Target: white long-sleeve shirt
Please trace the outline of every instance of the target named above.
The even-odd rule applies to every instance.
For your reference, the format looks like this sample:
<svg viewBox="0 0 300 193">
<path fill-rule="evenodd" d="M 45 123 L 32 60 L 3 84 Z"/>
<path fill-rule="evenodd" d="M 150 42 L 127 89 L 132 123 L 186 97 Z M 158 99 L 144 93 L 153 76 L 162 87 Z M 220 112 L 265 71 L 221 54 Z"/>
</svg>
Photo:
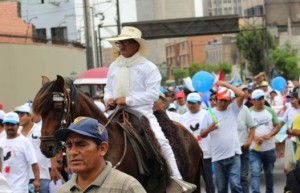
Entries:
<svg viewBox="0 0 300 193">
<path fill-rule="evenodd" d="M 154 101 L 158 100 L 159 96 L 160 85 L 161 79 L 161 75 L 156 65 L 148 60 L 144 60 L 146 61 L 132 66 L 128 68 L 130 73 L 129 75 L 130 79 L 129 94 L 126 98 L 126 104 L 131 108 L 138 111 L 143 111 L 152 112 L 152 109 Z M 116 93 L 114 93 L 114 88 L 116 85 L 116 73 L 120 70 L 120 66 L 118 65 L 116 59 L 111 65 L 108 72 L 107 79 L 107 83 L 105 88 L 105 92 L 104 101 L 107 102 L 107 100 L 111 98 L 116 99 Z"/>
</svg>

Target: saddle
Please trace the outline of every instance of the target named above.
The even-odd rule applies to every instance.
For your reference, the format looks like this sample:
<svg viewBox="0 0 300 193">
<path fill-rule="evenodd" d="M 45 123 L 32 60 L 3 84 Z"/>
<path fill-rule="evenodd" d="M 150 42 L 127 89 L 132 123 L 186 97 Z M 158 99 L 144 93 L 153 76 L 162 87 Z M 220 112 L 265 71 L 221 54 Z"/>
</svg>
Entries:
<svg viewBox="0 0 300 193">
<path fill-rule="evenodd" d="M 139 112 L 129 109 L 125 107 L 121 107 L 112 115 L 111 115 L 116 122 L 123 130 L 126 134 L 127 139 L 131 145 L 134 151 L 137 162 L 140 175 L 144 176 L 148 179 L 145 188 L 147 192 L 164 193 L 168 184 L 170 180 L 168 166 L 165 159 L 159 150 L 159 144 L 156 139 L 150 127 L 150 124 L 147 118 Z"/>
</svg>

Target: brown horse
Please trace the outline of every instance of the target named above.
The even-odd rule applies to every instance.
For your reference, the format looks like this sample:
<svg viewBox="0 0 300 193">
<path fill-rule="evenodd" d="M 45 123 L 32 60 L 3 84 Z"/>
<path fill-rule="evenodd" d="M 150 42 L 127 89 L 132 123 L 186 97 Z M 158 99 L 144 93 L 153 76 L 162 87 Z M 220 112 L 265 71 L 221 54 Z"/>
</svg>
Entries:
<svg viewBox="0 0 300 193">
<path fill-rule="evenodd" d="M 132 132 L 126 133 L 122 122 L 130 121 L 129 126 L 135 128 L 136 132 L 149 138 L 155 148 L 159 149 L 159 145 L 154 139 L 154 135 L 151 130 L 147 119 L 143 116 L 134 116 L 123 110 L 118 114 L 108 120 L 91 99 L 73 85 L 72 81 L 65 81 L 61 76 L 57 76 L 57 80 L 45 82 L 42 87 L 36 95 L 32 107 L 34 113 L 41 116 L 43 121 L 42 126 L 41 149 L 43 153 L 48 157 L 53 157 L 59 149 L 59 142 L 53 137 L 55 131 L 66 127 L 78 116 L 86 116 L 94 118 L 103 124 L 107 126 L 109 137 L 109 145 L 110 149 L 106 157 L 116 168 L 138 179 L 148 192 L 162 193 L 165 192 L 169 177 L 167 174 L 166 162 L 159 152 L 153 153 L 149 153 L 145 152 L 141 153 L 142 157 L 138 156 L 133 144 L 138 145 L 144 145 L 140 143 L 132 142 Z M 192 134 L 179 124 L 177 126 L 168 118 L 164 112 L 156 112 L 157 119 L 161 125 L 166 136 L 169 140 L 175 155 L 178 166 L 184 180 L 197 185 L 196 192 L 200 192 L 200 169 L 202 165 L 202 152 L 197 141 Z M 145 161 L 145 167 L 143 164 L 141 160 Z"/>
</svg>

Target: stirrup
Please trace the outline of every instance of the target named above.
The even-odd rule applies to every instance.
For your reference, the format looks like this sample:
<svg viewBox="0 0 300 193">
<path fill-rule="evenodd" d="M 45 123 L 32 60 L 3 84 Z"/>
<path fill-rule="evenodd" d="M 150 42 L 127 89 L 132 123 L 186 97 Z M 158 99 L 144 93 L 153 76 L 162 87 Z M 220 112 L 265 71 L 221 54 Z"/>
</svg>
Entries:
<svg viewBox="0 0 300 193">
<path fill-rule="evenodd" d="M 172 177 L 171 176 L 171 181 L 169 185 L 166 190 L 166 193 L 192 193 L 197 187 L 197 186 L 188 182 L 184 181 L 183 180 Z"/>
</svg>

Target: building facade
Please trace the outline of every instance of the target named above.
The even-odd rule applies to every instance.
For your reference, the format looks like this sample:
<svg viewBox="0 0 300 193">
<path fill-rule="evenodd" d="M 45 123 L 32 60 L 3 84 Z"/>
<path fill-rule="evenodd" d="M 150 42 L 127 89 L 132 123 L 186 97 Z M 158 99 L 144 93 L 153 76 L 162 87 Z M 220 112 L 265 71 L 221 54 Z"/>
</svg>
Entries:
<svg viewBox="0 0 300 193">
<path fill-rule="evenodd" d="M 243 10 L 243 0 L 202 0 L 203 8 L 203 15 L 206 16 L 211 16 L 230 15 L 238 15 L 242 16 L 244 15 Z"/>
<path fill-rule="evenodd" d="M 47 76 L 51 79 L 56 78 L 56 75 L 60 75 L 64 77 L 73 78 L 86 70 L 86 59 L 85 52 L 82 48 L 53 44 L 37 43 L 31 40 L 34 29 L 31 23 L 24 21 L 20 16 L 20 3 L 13 1 L 0 1 L 0 22 L 1 26 L 0 31 L 0 61 L 1 65 L 0 76 L 0 82 L 2 82 L 0 93 L 0 103 L 4 104 L 4 109 L 6 112 L 11 111 L 17 106 L 24 103 L 29 100 L 33 100 L 35 95 L 41 86 L 41 76 Z"/>
<path fill-rule="evenodd" d="M 79 37 L 80 29 L 76 21 L 79 10 L 75 6 L 75 0 L 20 0 L 21 8 L 21 16 L 26 22 L 31 23 L 35 26 L 34 37 L 36 41 L 43 42 L 47 42 L 59 44 L 65 44 L 69 42 L 80 42 Z"/>
<path fill-rule="evenodd" d="M 195 17 L 195 13 L 194 0 L 177 1 L 171 0 L 150 0 L 144 1 L 136 0 L 137 21 L 161 20 L 167 19 L 184 18 Z M 166 45 L 171 41 L 167 39 L 162 39 L 158 40 L 149 40 L 152 51 L 149 59 L 155 63 L 160 65 L 166 63 Z"/>
</svg>

